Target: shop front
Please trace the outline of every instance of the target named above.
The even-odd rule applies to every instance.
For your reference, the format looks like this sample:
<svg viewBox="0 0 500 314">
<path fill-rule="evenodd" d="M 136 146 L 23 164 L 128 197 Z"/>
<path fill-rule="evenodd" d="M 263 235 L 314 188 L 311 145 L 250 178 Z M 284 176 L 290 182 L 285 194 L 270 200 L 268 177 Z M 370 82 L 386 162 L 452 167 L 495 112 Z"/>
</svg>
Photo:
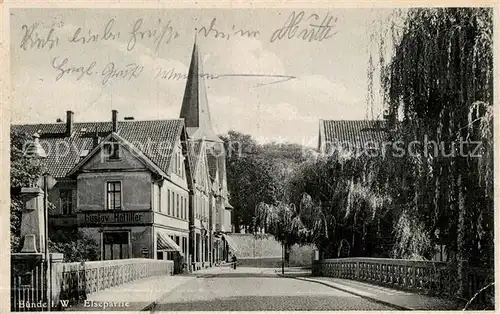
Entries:
<svg viewBox="0 0 500 314">
<path fill-rule="evenodd" d="M 77 214 L 77 224 L 79 229 L 99 244 L 101 255 L 101 260 L 108 260 L 134 258 L 156 258 L 151 252 L 154 252 L 153 241 L 152 211 L 84 211 Z"/>
</svg>

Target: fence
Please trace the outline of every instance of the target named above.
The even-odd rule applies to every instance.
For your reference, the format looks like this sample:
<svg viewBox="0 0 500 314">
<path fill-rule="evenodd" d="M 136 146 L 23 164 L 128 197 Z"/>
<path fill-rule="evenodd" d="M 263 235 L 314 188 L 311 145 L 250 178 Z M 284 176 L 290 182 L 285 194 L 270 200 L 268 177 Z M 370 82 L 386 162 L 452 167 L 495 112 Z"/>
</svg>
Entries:
<svg viewBox="0 0 500 314">
<path fill-rule="evenodd" d="M 85 299 L 87 295 L 115 286 L 143 278 L 160 275 L 173 275 L 174 265 L 173 261 L 163 260 L 157 260 L 138 258 L 133 259 L 102 261 L 97 261 L 81 263 L 62 263 L 54 265 L 52 272 L 53 278 L 53 289 L 58 292 L 60 300 L 69 300 L 72 304 Z"/>
<path fill-rule="evenodd" d="M 342 258 L 340 259 L 328 259 L 317 261 L 313 264 L 313 275 L 349 279 L 368 282 L 375 284 L 392 288 L 426 294 L 453 297 L 458 297 L 459 285 L 456 269 L 443 262 L 371 258 Z M 467 301 L 474 297 L 476 302 L 488 303 L 489 293 L 477 293 L 483 288 L 494 282 L 493 270 L 466 267 L 465 277 L 462 298 Z"/>
<path fill-rule="evenodd" d="M 12 258 L 11 263 L 11 311 L 15 312 L 26 311 L 47 311 L 46 278 L 45 264 L 38 260 L 33 261 L 32 265 L 25 263 L 21 263 Z"/>
</svg>

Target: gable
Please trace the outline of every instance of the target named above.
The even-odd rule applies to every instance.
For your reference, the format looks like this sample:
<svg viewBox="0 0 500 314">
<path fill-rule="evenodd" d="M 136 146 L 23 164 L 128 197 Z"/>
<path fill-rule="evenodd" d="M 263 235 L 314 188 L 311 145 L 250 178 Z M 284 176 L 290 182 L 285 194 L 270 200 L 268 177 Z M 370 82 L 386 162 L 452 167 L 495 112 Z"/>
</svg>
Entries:
<svg viewBox="0 0 500 314">
<path fill-rule="evenodd" d="M 145 170 L 148 169 L 145 164 L 145 163 L 140 160 L 124 146 L 118 144 L 119 146 L 119 159 L 110 159 L 105 151 L 104 147 L 101 147 L 85 164 L 81 166 L 81 170 L 88 170 L 121 169 L 141 169 Z"/>
<path fill-rule="evenodd" d="M 197 183 L 201 190 L 208 192 L 209 190 L 209 184 L 208 167 L 207 162 L 206 153 L 205 149 L 202 149 L 200 153 L 200 157 L 198 159 L 198 164 L 196 168 L 197 174 L 196 172 Z"/>
<path fill-rule="evenodd" d="M 153 172 L 162 176 L 166 176 L 165 172 L 156 165 L 141 151 L 116 133 L 111 133 L 88 154 L 85 158 L 81 159 L 75 167 L 68 172 L 69 176 L 73 175 L 79 171 L 85 170 L 85 167 L 95 167 L 93 168 L 86 168 L 89 169 L 134 169 L 134 165 L 138 165 L 137 161 Z M 119 153 L 116 155 L 112 153 L 114 151 Z M 93 159 L 93 163 L 88 163 Z M 113 147 L 111 151 L 107 151 Z"/>
</svg>

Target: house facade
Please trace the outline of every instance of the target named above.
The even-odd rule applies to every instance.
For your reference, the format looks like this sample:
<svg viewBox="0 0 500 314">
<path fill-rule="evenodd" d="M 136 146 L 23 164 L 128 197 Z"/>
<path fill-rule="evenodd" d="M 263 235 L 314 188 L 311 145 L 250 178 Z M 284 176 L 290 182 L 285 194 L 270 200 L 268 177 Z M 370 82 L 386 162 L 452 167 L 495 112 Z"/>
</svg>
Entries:
<svg viewBox="0 0 500 314">
<path fill-rule="evenodd" d="M 113 109 L 110 121 L 75 123 L 74 112 L 67 111 L 66 122 L 47 124 L 13 125 L 12 131 L 25 133 L 29 135 L 38 134 L 40 143 L 46 152 L 45 169 L 57 180 L 57 184 L 49 193 L 49 201 L 54 205 L 49 214 L 49 229 L 54 230 L 65 228 L 79 230 L 91 237 L 99 244 L 102 260 L 143 257 L 157 259 L 180 259 L 194 269 L 210 266 L 217 261 L 214 252 L 215 232 L 220 231 L 231 231 L 231 208 L 227 199 L 227 189 L 223 183 L 226 179 L 224 153 L 217 156 L 214 170 L 209 165 L 209 154 L 215 142 L 223 149 L 222 142 L 214 133 L 207 137 L 206 129 L 212 129 L 203 79 L 197 74 L 202 72 L 197 46 L 195 42 L 180 119 L 137 121 L 132 118 L 119 120 L 117 111 Z"/>
</svg>

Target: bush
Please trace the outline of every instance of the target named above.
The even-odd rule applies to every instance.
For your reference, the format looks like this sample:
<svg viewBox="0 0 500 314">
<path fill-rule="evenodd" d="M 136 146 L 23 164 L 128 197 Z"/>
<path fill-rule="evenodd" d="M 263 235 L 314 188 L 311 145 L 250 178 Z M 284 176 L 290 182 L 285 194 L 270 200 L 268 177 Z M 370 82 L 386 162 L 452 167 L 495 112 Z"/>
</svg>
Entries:
<svg viewBox="0 0 500 314">
<path fill-rule="evenodd" d="M 94 240 L 83 233 L 79 230 L 69 229 L 58 229 L 60 230 L 55 230 L 49 234 L 49 252 L 56 252 L 64 254 L 64 262 L 72 262 L 91 261 L 100 260 L 100 253 L 99 246 Z"/>
</svg>

